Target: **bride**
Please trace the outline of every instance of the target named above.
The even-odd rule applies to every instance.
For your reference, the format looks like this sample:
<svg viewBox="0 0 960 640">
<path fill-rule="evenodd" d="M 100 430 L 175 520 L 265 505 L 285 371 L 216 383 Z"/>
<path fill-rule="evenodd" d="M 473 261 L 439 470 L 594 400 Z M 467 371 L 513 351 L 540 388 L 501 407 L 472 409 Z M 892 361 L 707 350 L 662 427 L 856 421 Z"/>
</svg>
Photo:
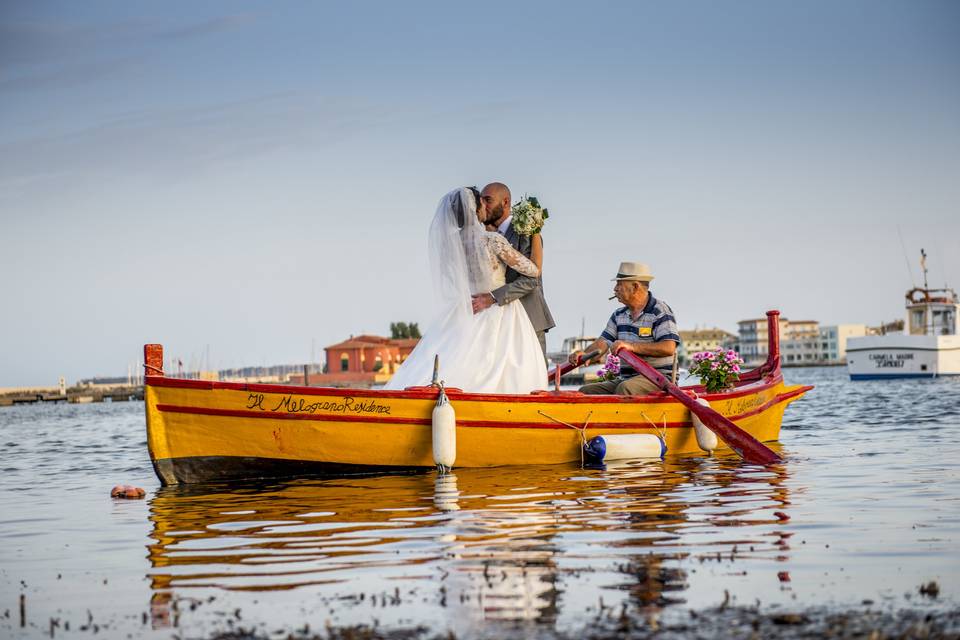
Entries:
<svg viewBox="0 0 960 640">
<path fill-rule="evenodd" d="M 441 199 L 430 227 L 429 238 L 429 258 L 441 309 L 415 348 L 386 385 L 386 390 L 431 384 L 435 355 L 439 356 L 439 378 L 448 386 L 475 393 L 525 394 L 545 387 L 547 373 L 542 351 L 535 331 L 520 301 L 516 300 L 502 306 L 494 305 L 474 315 L 471 304 L 471 294 L 490 292 L 504 284 L 507 266 L 527 276 L 538 277 L 540 268 L 515 249 L 498 232 L 485 230 L 484 209 L 476 188 L 461 188 L 450 192 Z"/>
</svg>

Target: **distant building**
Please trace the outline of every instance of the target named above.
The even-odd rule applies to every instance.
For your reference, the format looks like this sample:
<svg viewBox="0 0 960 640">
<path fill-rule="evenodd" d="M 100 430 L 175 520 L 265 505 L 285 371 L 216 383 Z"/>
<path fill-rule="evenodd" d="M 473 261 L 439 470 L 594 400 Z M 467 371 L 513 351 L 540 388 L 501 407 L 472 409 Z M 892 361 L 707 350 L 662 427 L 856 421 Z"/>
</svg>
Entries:
<svg viewBox="0 0 960 640">
<path fill-rule="evenodd" d="M 739 351 L 747 366 L 750 367 L 757 366 L 766 360 L 768 353 L 768 341 L 767 318 L 753 318 L 755 319 L 742 320 L 738 322 L 739 345 Z M 779 332 L 782 338 L 785 334 L 788 321 L 780 317 L 779 324 Z"/>
<path fill-rule="evenodd" d="M 819 322 L 814 320 L 793 321 L 780 317 L 779 322 L 781 361 L 784 366 L 794 366 L 822 364 L 824 360 Z M 768 353 L 768 334 L 766 317 L 740 321 L 738 325 L 739 331 L 740 352 L 748 367 L 757 366 L 767 359 Z"/>
<path fill-rule="evenodd" d="M 846 347 L 848 338 L 855 337 L 861 337 L 867 335 L 867 327 L 863 324 L 843 324 L 820 327 L 820 336 L 821 359 L 824 364 L 846 364 Z"/>
<path fill-rule="evenodd" d="M 821 363 L 822 357 L 819 322 L 814 320 L 794 321 L 787 320 L 785 326 L 781 325 L 781 361 L 785 366 L 796 365 L 813 365 Z"/>
<path fill-rule="evenodd" d="M 282 365 L 260 366 L 252 366 L 220 370 L 218 373 L 220 381 L 251 383 L 263 383 L 267 384 L 278 383 L 288 383 L 292 374 L 300 374 L 301 380 L 304 364 L 284 364 Z M 187 373 L 185 377 L 197 377 L 197 372 Z"/>
<path fill-rule="evenodd" d="M 420 339 L 392 339 L 374 335 L 359 335 L 325 348 L 326 358 L 326 370 L 322 373 L 309 375 L 307 383 L 311 386 L 351 386 L 356 385 L 367 386 L 387 382 L 403 361 L 405 361 Z M 304 378 L 303 373 L 289 377 L 292 385 L 303 384 Z"/>
<path fill-rule="evenodd" d="M 705 329 L 683 330 L 679 332 L 681 340 L 678 356 L 681 365 L 685 366 L 695 353 L 703 351 L 714 351 L 719 348 L 728 349 L 734 348 L 737 344 L 737 336 L 718 328 Z"/>
<path fill-rule="evenodd" d="M 781 362 L 784 366 L 807 366 L 845 363 L 847 338 L 867 335 L 870 330 L 863 324 L 846 324 L 825 326 L 821 327 L 816 320 L 792 321 L 782 317 L 779 322 Z M 757 366 L 767 358 L 767 319 L 751 319 L 738 322 L 739 331 L 740 353 L 749 367 Z"/>
<path fill-rule="evenodd" d="M 875 327 L 867 327 L 866 331 L 866 335 L 881 335 L 903 333 L 905 325 L 904 319 L 898 319 L 893 321 L 885 323 Z"/>
</svg>

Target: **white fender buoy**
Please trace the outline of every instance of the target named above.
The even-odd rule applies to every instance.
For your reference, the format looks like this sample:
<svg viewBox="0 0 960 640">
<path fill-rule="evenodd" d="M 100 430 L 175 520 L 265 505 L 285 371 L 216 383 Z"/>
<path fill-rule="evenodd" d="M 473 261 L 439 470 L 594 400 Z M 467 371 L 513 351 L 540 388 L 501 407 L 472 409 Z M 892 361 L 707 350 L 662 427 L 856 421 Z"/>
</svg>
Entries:
<svg viewBox="0 0 960 640">
<path fill-rule="evenodd" d="M 441 473 L 448 471 L 453 467 L 456 457 L 456 423 L 455 412 L 446 395 L 442 384 L 437 402 L 432 414 L 432 447 L 434 463 L 439 467 Z"/>
<path fill-rule="evenodd" d="M 599 435 L 594 437 L 584 445 L 584 452 L 587 458 L 595 463 L 604 463 L 608 461 L 642 458 L 663 458 L 667 448 L 664 441 L 659 436 L 648 434 L 628 434 L 626 435 Z"/>
<path fill-rule="evenodd" d="M 707 427 L 703 423 L 697 415 L 691 412 L 691 417 L 693 424 L 698 445 L 702 450 L 708 453 L 712 453 L 718 446 L 718 439 L 715 433 Z M 709 402 L 701 397 L 697 397 L 696 402 L 704 406 L 709 407 Z"/>
</svg>

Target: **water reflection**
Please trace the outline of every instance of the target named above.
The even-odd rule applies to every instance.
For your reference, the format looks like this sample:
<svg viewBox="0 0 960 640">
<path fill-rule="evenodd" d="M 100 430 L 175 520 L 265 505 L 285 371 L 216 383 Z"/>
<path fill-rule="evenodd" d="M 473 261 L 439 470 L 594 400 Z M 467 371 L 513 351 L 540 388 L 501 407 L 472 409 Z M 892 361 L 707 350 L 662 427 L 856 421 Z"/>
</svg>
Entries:
<svg viewBox="0 0 960 640">
<path fill-rule="evenodd" d="M 360 606 L 418 608 L 417 620 L 439 616 L 462 632 L 487 621 L 525 622 L 550 627 L 557 622 L 560 609 L 584 612 L 599 602 L 647 608 L 682 602 L 697 564 L 731 556 L 785 559 L 790 550 L 785 535 L 776 531 L 789 504 L 784 472 L 747 467 L 730 458 L 688 458 L 625 464 L 594 470 L 555 466 L 457 470 L 452 474 L 403 475 L 327 480 L 303 479 L 264 485 L 212 485 L 160 489 L 149 504 L 153 543 L 148 545 L 154 626 L 170 624 L 170 603 L 204 590 L 268 593 L 280 590 L 313 589 L 337 612 Z"/>
</svg>

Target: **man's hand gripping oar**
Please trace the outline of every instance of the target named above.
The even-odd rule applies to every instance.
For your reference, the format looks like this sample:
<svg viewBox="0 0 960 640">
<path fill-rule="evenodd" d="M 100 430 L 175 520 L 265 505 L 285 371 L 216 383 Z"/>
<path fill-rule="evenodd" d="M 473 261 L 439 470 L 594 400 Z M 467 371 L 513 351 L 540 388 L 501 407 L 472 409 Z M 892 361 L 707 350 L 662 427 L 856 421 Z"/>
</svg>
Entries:
<svg viewBox="0 0 960 640">
<path fill-rule="evenodd" d="M 560 376 L 564 375 L 588 362 L 600 354 L 599 350 L 580 355 L 575 363 L 566 362 L 556 368 L 548 373 L 548 383 Z"/>
</svg>

